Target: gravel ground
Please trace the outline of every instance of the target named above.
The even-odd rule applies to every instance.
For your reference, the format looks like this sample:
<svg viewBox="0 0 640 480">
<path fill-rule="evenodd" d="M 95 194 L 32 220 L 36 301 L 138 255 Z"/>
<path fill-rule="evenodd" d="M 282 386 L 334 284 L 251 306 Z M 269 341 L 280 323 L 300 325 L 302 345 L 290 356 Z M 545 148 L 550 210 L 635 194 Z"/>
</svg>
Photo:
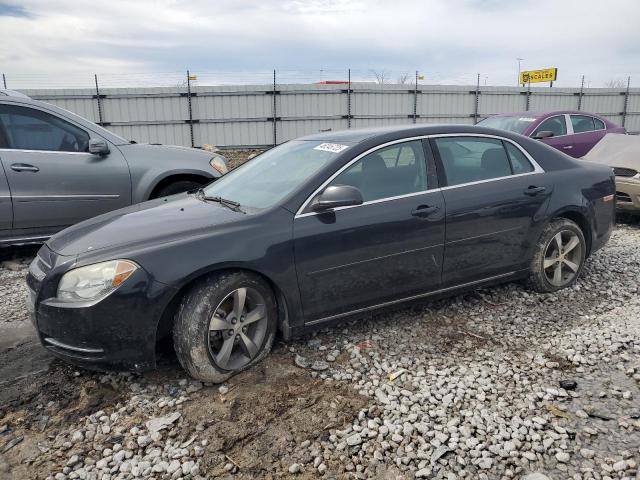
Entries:
<svg viewBox="0 0 640 480">
<path fill-rule="evenodd" d="M 187 379 L 170 352 L 166 352 L 157 371 L 143 376 L 81 372 L 45 356 L 30 371 L 17 373 L 12 366 L 28 364 L 41 349 L 31 336 L 0 344 L 0 478 L 100 479 L 163 478 L 325 478 L 550 479 L 640 479 L 640 284 L 640 228 L 636 225 L 619 225 L 608 245 L 589 260 L 579 281 L 573 288 L 551 295 L 534 294 L 516 282 L 447 299 L 364 317 L 286 344 L 279 341 L 266 361 L 220 386 L 209 386 Z M 13 261 L 0 267 L 0 338 L 12 327 L 25 324 L 21 263 Z"/>
</svg>

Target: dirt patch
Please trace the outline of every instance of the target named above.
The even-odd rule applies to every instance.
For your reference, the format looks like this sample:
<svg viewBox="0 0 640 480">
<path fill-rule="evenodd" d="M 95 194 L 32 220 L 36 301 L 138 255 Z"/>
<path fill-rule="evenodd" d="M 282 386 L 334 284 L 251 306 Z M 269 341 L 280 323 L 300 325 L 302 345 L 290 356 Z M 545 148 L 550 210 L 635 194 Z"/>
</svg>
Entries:
<svg viewBox="0 0 640 480">
<path fill-rule="evenodd" d="M 329 385 L 325 382 L 310 377 L 309 373 L 291 365 L 291 356 L 276 352 L 264 363 L 239 376 L 233 378 L 228 384 L 229 392 L 222 396 L 216 388 L 204 389 L 195 396 L 183 412 L 189 426 L 202 431 L 200 437 L 208 440 L 207 451 L 201 468 L 208 478 L 218 478 L 224 475 L 232 464 L 237 478 L 250 478 L 278 476 L 286 472 L 292 462 L 287 459 L 288 452 L 305 441 L 312 442 L 328 439 L 330 428 L 341 428 L 351 422 L 361 408 L 366 405 L 366 399 L 345 386 Z"/>
</svg>

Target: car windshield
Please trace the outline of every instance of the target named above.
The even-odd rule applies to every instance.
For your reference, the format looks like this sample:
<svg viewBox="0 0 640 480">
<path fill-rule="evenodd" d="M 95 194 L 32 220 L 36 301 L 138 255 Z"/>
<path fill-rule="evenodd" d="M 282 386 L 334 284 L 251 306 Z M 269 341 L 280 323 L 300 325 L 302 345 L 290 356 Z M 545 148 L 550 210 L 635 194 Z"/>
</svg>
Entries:
<svg viewBox="0 0 640 480">
<path fill-rule="evenodd" d="M 283 199 L 301 185 L 311 176 L 317 172 L 340 153 L 347 149 L 350 145 L 313 141 L 291 141 L 274 148 L 262 154 L 225 175 L 204 189 L 204 194 L 208 197 L 219 197 L 236 202 L 243 206 L 259 209 L 268 208 Z"/>
<path fill-rule="evenodd" d="M 489 117 L 479 122 L 478 125 L 485 127 L 509 131 L 521 134 L 537 119 L 534 117 L 520 116 L 522 117 L 514 116 L 492 116 L 494 117 Z"/>
</svg>

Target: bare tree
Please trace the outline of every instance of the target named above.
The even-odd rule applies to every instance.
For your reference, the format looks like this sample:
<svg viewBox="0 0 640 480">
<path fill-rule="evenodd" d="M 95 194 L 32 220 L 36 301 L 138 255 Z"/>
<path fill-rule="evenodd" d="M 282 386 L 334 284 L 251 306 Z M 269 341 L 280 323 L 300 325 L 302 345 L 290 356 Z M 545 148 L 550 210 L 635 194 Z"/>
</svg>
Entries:
<svg viewBox="0 0 640 480">
<path fill-rule="evenodd" d="M 371 74 L 375 77 L 376 81 L 376 83 L 380 84 L 384 84 L 389 82 L 390 72 L 387 70 L 376 70 L 372 69 L 371 71 L 370 69 Z"/>
<path fill-rule="evenodd" d="M 402 73 L 398 78 L 396 83 L 399 84 L 403 85 L 409 83 L 409 78 L 410 78 L 408 73 Z"/>
<path fill-rule="evenodd" d="M 626 87 L 626 81 L 622 79 L 612 79 L 605 82 L 605 86 L 606 88 L 610 88 L 621 89 Z"/>
</svg>

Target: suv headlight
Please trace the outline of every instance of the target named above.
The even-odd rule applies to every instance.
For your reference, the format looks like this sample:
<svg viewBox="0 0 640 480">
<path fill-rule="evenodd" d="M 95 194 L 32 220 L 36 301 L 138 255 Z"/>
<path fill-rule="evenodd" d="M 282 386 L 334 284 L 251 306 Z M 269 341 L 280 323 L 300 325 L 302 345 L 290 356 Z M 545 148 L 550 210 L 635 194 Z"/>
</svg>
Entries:
<svg viewBox="0 0 640 480">
<path fill-rule="evenodd" d="M 64 274 L 59 283 L 57 293 L 57 298 L 69 301 L 84 301 L 101 299 L 105 297 L 115 290 L 133 274 L 139 268 L 136 264 L 130 261 L 124 260 L 113 260 L 73 269 Z"/>
<path fill-rule="evenodd" d="M 227 165 L 223 159 L 219 157 L 213 157 L 209 162 L 211 166 L 212 167 L 222 175 L 226 174 L 228 171 Z"/>
</svg>

